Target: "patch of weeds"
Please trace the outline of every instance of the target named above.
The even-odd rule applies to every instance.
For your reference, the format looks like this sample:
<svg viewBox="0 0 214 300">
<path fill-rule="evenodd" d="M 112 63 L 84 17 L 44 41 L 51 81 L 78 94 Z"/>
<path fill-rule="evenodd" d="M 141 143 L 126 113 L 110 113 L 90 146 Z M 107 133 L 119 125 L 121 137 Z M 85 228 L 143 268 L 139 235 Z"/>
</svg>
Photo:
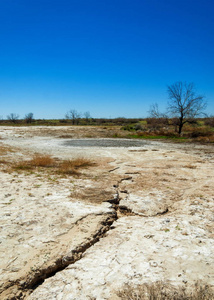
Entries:
<svg viewBox="0 0 214 300">
<path fill-rule="evenodd" d="M 16 199 L 10 199 L 8 203 L 4 203 L 7 205 L 13 204 L 11 203 Z"/>
<path fill-rule="evenodd" d="M 49 175 L 47 178 L 50 182 L 54 183 L 58 183 L 58 177 L 52 176 Z"/>
<path fill-rule="evenodd" d="M 176 225 L 175 229 L 177 230 L 181 230 L 180 226 L 178 225 Z"/>
<path fill-rule="evenodd" d="M 162 230 L 161 228 L 161 231 L 168 232 L 171 230 L 167 228 L 163 228 Z"/>
<path fill-rule="evenodd" d="M 57 179 L 53 179 L 50 175 L 57 174 L 62 176 L 65 175 L 80 175 L 80 169 L 82 169 L 95 165 L 95 163 L 89 159 L 85 158 L 78 158 L 67 160 L 60 161 L 60 160 L 52 158 L 51 156 L 47 155 L 36 155 L 30 160 L 22 161 L 14 164 L 11 168 L 19 173 L 19 172 L 26 171 L 26 175 L 30 175 L 35 174 L 36 177 L 41 177 L 41 175 L 37 173 L 40 172 L 44 172 L 44 168 L 46 170 L 46 174 L 49 174 L 48 179 L 52 181 L 57 181 Z"/>
<path fill-rule="evenodd" d="M 35 183 L 34 188 L 38 188 L 42 185 L 40 184 L 36 184 Z"/>
<path fill-rule="evenodd" d="M 165 284 L 161 282 L 157 282 L 152 284 L 143 284 L 135 287 L 130 285 L 124 286 L 118 293 L 117 291 L 117 296 L 122 300 L 214 300 L 214 293 L 211 287 L 207 285 L 203 285 L 197 282 L 192 290 L 188 289 L 188 291 L 186 286 L 175 287 L 169 284 Z"/>
<path fill-rule="evenodd" d="M 39 174 L 34 175 L 37 177 L 41 177 L 41 175 Z"/>
<path fill-rule="evenodd" d="M 94 165 L 94 161 L 93 163 L 91 160 L 84 158 L 75 158 L 77 159 L 69 160 L 65 160 L 59 165 L 59 169 L 58 172 L 62 174 L 66 174 L 79 175 L 79 169 L 86 168 Z"/>
<path fill-rule="evenodd" d="M 0 155 L 4 155 L 8 153 L 9 152 L 10 153 L 15 151 L 11 148 L 12 147 L 6 146 L 1 144 L 0 147 Z"/>
<path fill-rule="evenodd" d="M 18 171 L 20 170 L 24 171 L 22 170 L 28 170 L 32 169 L 32 166 L 28 165 L 28 163 L 27 162 L 23 162 L 21 163 L 17 163 L 17 164 L 13 166 L 13 169 Z"/>
<path fill-rule="evenodd" d="M 54 160 L 48 155 L 34 155 L 34 156 L 31 160 L 27 160 L 25 161 L 19 162 L 13 166 L 13 169 L 18 170 L 31 170 L 36 167 L 49 167 L 53 166 Z"/>
<path fill-rule="evenodd" d="M 184 141 L 188 138 L 184 137 L 171 136 L 159 135 L 151 135 L 143 134 L 137 133 L 139 134 L 130 134 L 126 137 L 128 138 L 141 139 L 165 139 L 169 140 Z"/>
<path fill-rule="evenodd" d="M 54 166 L 55 163 L 53 158 L 49 155 L 35 155 L 29 162 L 31 166 L 38 167 L 49 167 Z"/>
<path fill-rule="evenodd" d="M 26 173 L 27 176 L 35 174 L 36 173 L 32 170 L 31 170 L 27 172 Z"/>
</svg>

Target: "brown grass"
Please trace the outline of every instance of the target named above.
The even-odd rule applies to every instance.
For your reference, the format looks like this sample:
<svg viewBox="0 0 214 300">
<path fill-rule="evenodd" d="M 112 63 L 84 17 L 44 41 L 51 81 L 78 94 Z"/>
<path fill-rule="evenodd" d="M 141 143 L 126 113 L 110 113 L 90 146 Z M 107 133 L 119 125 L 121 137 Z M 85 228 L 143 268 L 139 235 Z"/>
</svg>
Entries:
<svg viewBox="0 0 214 300">
<path fill-rule="evenodd" d="M 75 158 L 77 159 L 69 160 L 64 160 L 59 166 L 59 173 L 68 174 L 79 174 L 79 169 L 86 168 L 94 165 L 94 161 L 93 163 L 91 160 L 84 158 Z"/>
<path fill-rule="evenodd" d="M 54 160 L 51 156 L 47 155 L 35 155 L 29 162 L 30 165 L 34 167 L 50 167 L 55 165 L 55 161 Z"/>
<path fill-rule="evenodd" d="M 44 168 L 49 167 L 53 167 L 55 163 L 54 159 L 51 156 L 47 155 L 34 155 L 32 159 L 30 160 L 23 161 L 19 162 L 14 165 L 13 164 L 13 169 L 18 170 L 28 170 L 32 169 L 36 167 L 42 167 Z"/>
<path fill-rule="evenodd" d="M 67 160 L 60 161 L 55 159 L 48 155 L 35 155 L 31 160 L 27 160 L 19 162 L 13 165 L 12 168 L 16 170 L 31 170 L 36 168 L 38 170 L 41 168 L 48 168 L 55 173 L 61 174 L 76 175 L 80 174 L 79 170 L 82 169 L 95 165 L 93 164 L 95 163 L 88 159 L 84 158 L 78 158 Z"/>
<path fill-rule="evenodd" d="M 9 152 L 13 152 L 13 151 L 11 147 L 0 144 L 0 155 L 4 155 L 8 153 Z"/>
<path fill-rule="evenodd" d="M 186 287 L 176 288 L 170 285 L 167 285 L 161 282 L 157 282 L 151 285 L 145 284 L 141 285 L 135 288 L 129 285 L 125 287 L 120 291 L 117 294 L 121 300 L 214 300 L 214 293 L 210 286 L 205 285 L 201 285 L 198 283 L 196 283 L 192 291 L 187 291 Z"/>
</svg>

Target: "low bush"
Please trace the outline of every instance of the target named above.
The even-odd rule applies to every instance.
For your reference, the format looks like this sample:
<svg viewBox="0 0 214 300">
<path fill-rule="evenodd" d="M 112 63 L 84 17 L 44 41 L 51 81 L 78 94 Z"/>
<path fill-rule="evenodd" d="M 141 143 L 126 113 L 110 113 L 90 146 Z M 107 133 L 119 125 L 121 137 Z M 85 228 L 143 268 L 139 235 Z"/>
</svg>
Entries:
<svg viewBox="0 0 214 300">
<path fill-rule="evenodd" d="M 135 125 L 131 124 L 127 124 L 129 125 L 126 125 L 120 128 L 123 130 L 130 131 L 135 131 Z"/>
<path fill-rule="evenodd" d="M 192 130 L 193 131 L 186 134 L 183 134 L 186 136 L 192 138 L 204 137 L 208 137 L 214 134 L 213 133 L 213 132 L 206 128 L 196 128 Z"/>
<path fill-rule="evenodd" d="M 146 130 L 146 127 L 142 124 L 139 123 L 135 125 L 134 128 L 136 131 L 141 131 Z"/>
<path fill-rule="evenodd" d="M 147 123 L 150 129 L 151 128 L 158 129 L 162 127 L 167 126 L 169 125 L 169 121 L 168 118 L 148 118 L 147 121 Z"/>
<path fill-rule="evenodd" d="M 214 117 L 209 117 L 211 118 L 207 118 L 204 120 L 204 124 L 211 127 L 214 127 Z"/>
</svg>

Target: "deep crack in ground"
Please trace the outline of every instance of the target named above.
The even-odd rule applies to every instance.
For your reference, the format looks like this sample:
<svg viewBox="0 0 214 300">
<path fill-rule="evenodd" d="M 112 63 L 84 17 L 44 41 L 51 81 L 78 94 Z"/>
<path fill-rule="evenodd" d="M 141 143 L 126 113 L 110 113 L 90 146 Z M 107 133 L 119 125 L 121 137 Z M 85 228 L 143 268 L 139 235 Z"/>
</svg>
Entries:
<svg viewBox="0 0 214 300">
<path fill-rule="evenodd" d="M 8 296 L 8 300 L 16 299 L 22 300 L 26 298 L 36 289 L 41 285 L 42 285 L 45 279 L 52 277 L 58 272 L 63 270 L 70 265 L 73 264 L 82 258 L 85 252 L 102 238 L 104 238 L 107 231 L 114 229 L 113 223 L 120 217 L 124 215 L 137 215 L 127 208 L 119 208 L 120 196 L 120 183 L 124 181 L 132 180 L 132 177 L 125 177 L 120 179 L 117 184 L 113 186 L 115 190 L 115 197 L 105 201 L 110 203 L 113 210 L 111 214 L 106 214 L 106 219 L 100 223 L 100 227 L 90 240 L 87 240 L 86 242 L 79 245 L 71 251 L 65 255 L 58 257 L 48 265 L 34 271 L 31 275 L 27 274 L 25 278 L 21 278 L 20 280 L 15 282 L 11 282 L 9 286 L 8 285 L 2 294 L 4 297 L 5 291 Z M 88 218 L 92 218 L 90 214 L 78 220 L 73 226 L 81 227 Z M 105 214 L 102 215 L 105 216 Z"/>
</svg>

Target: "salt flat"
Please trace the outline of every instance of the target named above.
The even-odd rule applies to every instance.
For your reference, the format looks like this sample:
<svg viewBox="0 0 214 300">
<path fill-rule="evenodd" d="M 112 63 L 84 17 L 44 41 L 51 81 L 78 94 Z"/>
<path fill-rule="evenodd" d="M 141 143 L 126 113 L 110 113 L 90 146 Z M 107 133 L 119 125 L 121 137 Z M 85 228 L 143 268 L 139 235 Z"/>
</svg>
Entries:
<svg viewBox="0 0 214 300">
<path fill-rule="evenodd" d="M 0 277 L 0 285 L 1 299 L 57 299 L 118 299 L 116 292 L 125 284 L 137 285 L 146 282 L 155 282 L 161 280 L 170 284 L 192 286 L 198 279 L 207 284 L 214 285 L 214 242 L 213 238 L 214 204 L 213 188 L 214 184 L 214 147 L 210 145 L 165 143 L 157 141 L 144 141 L 123 147 L 120 139 L 104 139 L 110 136 L 109 129 L 88 127 L 39 127 L 0 127 L 1 166 L 0 199 L 0 224 L 1 228 L 0 247 L 1 268 Z M 11 167 L 15 162 L 29 159 L 36 153 L 50 155 L 58 160 L 70 159 L 84 157 L 93 161 L 94 165 L 82 170 L 79 176 L 68 175 L 64 176 L 55 173 L 51 168 L 47 170 L 15 170 Z M 92 139 L 96 139 L 97 143 L 93 146 Z M 78 145 L 71 144 L 78 140 Z"/>
</svg>

